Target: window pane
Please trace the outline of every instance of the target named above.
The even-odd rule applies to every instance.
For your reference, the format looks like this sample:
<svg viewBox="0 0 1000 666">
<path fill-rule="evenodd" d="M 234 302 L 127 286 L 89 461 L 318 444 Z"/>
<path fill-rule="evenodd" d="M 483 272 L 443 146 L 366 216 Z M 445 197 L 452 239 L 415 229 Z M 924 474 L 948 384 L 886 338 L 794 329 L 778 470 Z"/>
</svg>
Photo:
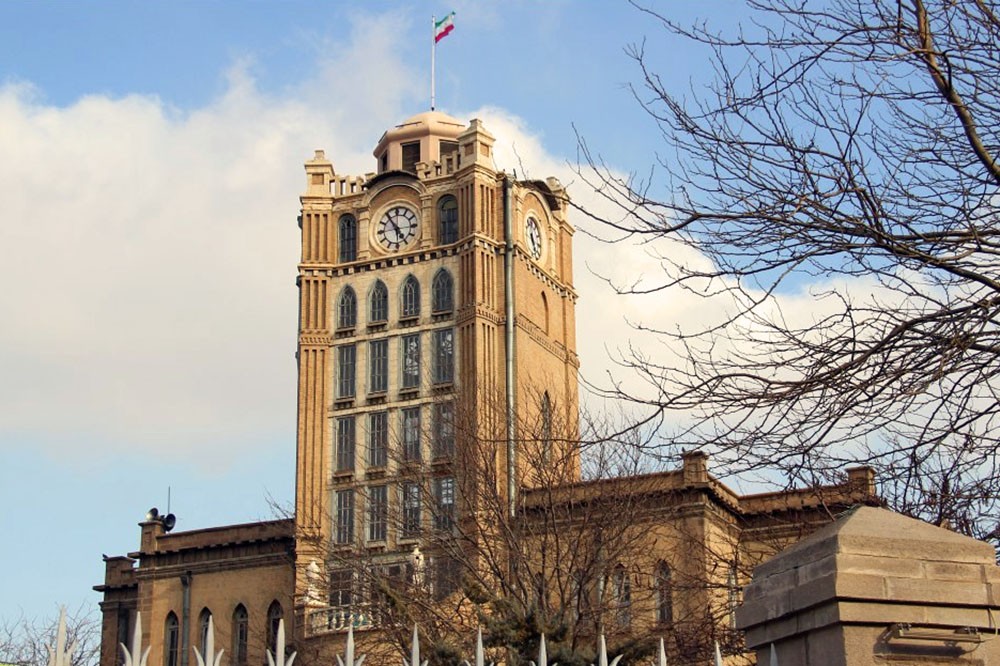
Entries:
<svg viewBox="0 0 1000 666">
<path fill-rule="evenodd" d="M 374 393 L 385 392 L 387 389 L 388 373 L 388 340 L 383 339 L 369 342 L 369 392 Z"/>
<path fill-rule="evenodd" d="M 387 511 L 388 507 L 387 490 L 387 486 L 374 486 L 369 488 L 369 530 L 368 539 L 374 541 L 384 541 L 387 536 Z"/>
<path fill-rule="evenodd" d="M 455 509 L 455 479 L 452 477 L 441 477 L 434 480 L 435 500 L 436 509 L 434 517 L 435 527 L 440 530 L 448 530 L 453 526 Z"/>
<path fill-rule="evenodd" d="M 434 404 L 433 431 L 433 452 L 435 457 L 448 456 L 455 454 L 454 404 L 450 402 Z"/>
<path fill-rule="evenodd" d="M 342 293 L 338 305 L 338 328 L 353 328 L 356 324 L 356 319 L 357 305 L 355 291 L 350 287 L 346 287 Z"/>
<path fill-rule="evenodd" d="M 347 568 L 346 570 L 335 570 L 330 573 L 330 605 L 337 607 L 349 607 L 352 603 L 353 581 L 353 572 Z"/>
<path fill-rule="evenodd" d="M 337 348 L 338 364 L 337 398 L 342 398 L 353 397 L 355 394 L 355 372 L 356 350 L 354 345 L 345 345 Z"/>
<path fill-rule="evenodd" d="M 421 490 L 419 484 L 411 482 L 406 482 L 403 487 L 403 497 L 402 502 L 403 508 L 402 535 L 405 537 L 413 537 L 419 535 L 421 520 Z"/>
<path fill-rule="evenodd" d="M 455 243 L 458 239 L 458 208 L 456 199 L 451 196 L 447 196 L 441 199 L 439 206 L 439 228 L 440 240 L 442 244 L 448 244 Z"/>
<path fill-rule="evenodd" d="M 355 416 L 337 418 L 337 471 L 347 471 L 355 469 Z"/>
<path fill-rule="evenodd" d="M 420 442 L 421 427 L 420 420 L 420 407 L 404 408 L 402 414 L 403 454 L 405 461 L 419 461 L 421 457 Z"/>
<path fill-rule="evenodd" d="M 347 262 L 356 260 L 357 256 L 357 224 L 355 218 L 350 215 L 345 215 L 340 218 L 339 225 L 340 238 L 339 253 L 339 258 L 340 262 Z"/>
<path fill-rule="evenodd" d="M 370 312 L 369 323 L 376 323 L 385 322 L 388 318 L 388 289 L 382 281 L 378 281 L 371 292 L 370 303 Z"/>
<path fill-rule="evenodd" d="M 387 463 L 388 441 L 388 414 L 384 411 L 369 414 L 369 444 L 368 465 L 374 467 L 384 467 Z"/>
<path fill-rule="evenodd" d="M 402 366 L 401 387 L 405 389 L 414 388 L 418 388 L 420 383 L 420 334 L 406 335 L 401 337 L 401 350 Z"/>
<path fill-rule="evenodd" d="M 451 383 L 454 378 L 454 332 L 452 328 L 438 330 L 433 332 L 434 346 L 434 383 Z"/>
<path fill-rule="evenodd" d="M 342 490 L 337 492 L 336 535 L 335 534 L 337 544 L 348 544 L 353 542 L 354 524 L 354 490 Z"/>
<path fill-rule="evenodd" d="M 249 631 L 249 620 L 246 608 L 241 604 L 236 607 L 233 614 L 232 655 L 231 663 L 235 666 L 241 666 L 247 664 L 247 647 Z"/>
<path fill-rule="evenodd" d="M 435 276 L 432 286 L 432 310 L 436 313 L 449 312 L 453 310 L 453 282 L 450 273 L 442 269 Z"/>
<path fill-rule="evenodd" d="M 419 283 L 413 276 L 409 276 L 404 284 L 402 293 L 401 314 L 403 318 L 419 317 L 420 307 L 420 290 Z"/>
</svg>

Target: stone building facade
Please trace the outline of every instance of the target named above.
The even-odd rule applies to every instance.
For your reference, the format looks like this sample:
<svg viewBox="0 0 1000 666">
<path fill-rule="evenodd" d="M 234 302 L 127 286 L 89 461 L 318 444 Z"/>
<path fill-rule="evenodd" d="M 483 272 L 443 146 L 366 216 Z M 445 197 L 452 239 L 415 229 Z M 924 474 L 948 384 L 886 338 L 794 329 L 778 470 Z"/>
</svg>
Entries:
<svg viewBox="0 0 1000 666">
<path fill-rule="evenodd" d="M 855 503 L 876 501 L 869 470 L 851 470 L 841 486 L 741 497 L 709 474 L 705 456 L 691 453 L 680 471 L 582 482 L 578 452 L 578 393 L 572 239 L 566 191 L 557 180 L 519 181 L 494 168 L 493 137 L 478 119 L 466 124 L 439 112 L 416 115 L 386 132 L 375 147 L 376 173 L 342 176 L 320 150 L 307 163 L 300 224 L 297 457 L 295 519 L 168 534 L 161 519 L 142 522 L 140 551 L 107 559 L 104 585 L 101 666 L 120 664 L 116 644 L 130 634 L 135 610 L 142 610 L 144 643 L 152 646 L 148 666 L 188 666 L 210 613 L 229 664 L 260 663 L 278 617 L 283 617 L 303 660 L 331 652 L 349 626 L 377 636 L 377 590 L 357 584 L 356 564 L 403 585 L 425 580 L 438 599 L 458 586 L 446 535 L 474 533 L 489 540 L 493 521 L 482 497 L 494 497 L 518 534 L 544 551 L 537 527 L 556 515 L 575 552 L 594 544 L 591 509 L 613 495 L 629 497 L 627 537 L 640 555 L 626 562 L 598 560 L 607 571 L 585 595 L 603 625 L 602 595 L 614 594 L 619 632 L 679 630 L 688 617 L 728 626 L 744 575 L 734 564 L 753 565 Z M 543 597 L 554 599 L 557 582 L 573 579 L 568 564 L 547 560 L 536 572 Z M 605 523 L 622 517 L 604 514 Z"/>
</svg>

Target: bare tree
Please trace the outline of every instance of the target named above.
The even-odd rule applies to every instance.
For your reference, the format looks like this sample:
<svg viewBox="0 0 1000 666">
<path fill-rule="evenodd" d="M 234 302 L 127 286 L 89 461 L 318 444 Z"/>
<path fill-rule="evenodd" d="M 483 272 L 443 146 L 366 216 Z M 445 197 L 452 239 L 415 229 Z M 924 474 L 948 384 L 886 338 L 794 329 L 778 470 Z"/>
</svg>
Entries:
<svg viewBox="0 0 1000 666">
<path fill-rule="evenodd" d="M 708 25 L 680 26 L 650 9 L 639 7 L 674 36 L 695 42 L 713 54 L 714 80 L 679 93 L 668 89 L 640 45 L 630 50 L 642 73 L 635 97 L 660 127 L 666 148 L 652 178 L 619 177 L 582 143 L 585 166 L 579 173 L 619 212 L 600 216 L 611 239 L 671 244 L 661 250 L 662 280 L 617 286 L 630 294 L 682 288 L 707 299 L 716 316 L 710 323 L 657 331 L 677 354 L 678 363 L 634 354 L 625 363 L 655 388 L 651 394 L 612 388 L 609 393 L 634 399 L 660 417 L 676 410 L 689 418 L 676 434 L 675 443 L 705 447 L 733 471 L 780 467 L 791 482 L 815 483 L 846 464 L 863 462 L 877 468 L 884 495 L 895 509 L 954 527 L 973 536 L 997 540 L 1000 479 L 997 468 L 1000 350 L 1000 221 L 996 218 L 1000 181 L 1000 11 L 991 0 L 831 0 L 819 4 L 785 0 L 747 0 L 751 16 L 734 35 L 717 34 Z M 814 303 L 805 313 L 800 304 L 805 292 Z"/>
<path fill-rule="evenodd" d="M 0 621 L 0 661 L 21 666 L 46 666 L 49 662 L 49 650 L 56 647 L 58 615 L 42 619 L 21 616 L 15 619 L 7 618 Z M 101 616 L 85 605 L 75 610 L 67 613 L 66 625 L 67 629 L 66 647 L 76 643 L 76 650 L 71 654 L 72 666 L 96 666 L 99 661 L 101 634 Z"/>
<path fill-rule="evenodd" d="M 568 441 L 556 433 L 576 432 L 578 427 L 547 420 L 518 423 L 518 466 L 522 474 L 516 511 L 510 512 L 503 460 L 506 441 L 501 434 L 502 418 L 489 425 L 490 408 L 473 413 L 455 412 L 455 447 L 421 462 L 405 455 L 405 442 L 394 445 L 389 484 L 398 496 L 382 519 L 373 515 L 382 505 L 382 480 L 361 489 L 353 539 L 329 538 L 310 547 L 324 559 L 314 568 L 315 586 L 324 596 L 304 618 L 306 637 L 342 632 L 349 626 L 378 629 L 375 642 L 359 634 L 363 650 L 387 659 L 386 650 L 407 654 L 414 624 L 419 625 L 425 654 L 434 664 L 457 664 L 472 654 L 477 629 L 481 627 L 485 644 L 497 660 L 519 665 L 537 659 L 540 635 L 545 633 L 550 661 L 580 665 L 594 663 L 597 634 L 606 635 L 609 650 L 633 660 L 653 654 L 660 636 L 666 637 L 672 655 L 707 656 L 715 637 L 734 642 L 726 629 L 728 573 L 738 547 L 738 534 L 713 550 L 701 529 L 689 527 L 691 504 L 675 500 L 684 492 L 675 482 L 678 474 L 643 474 L 642 444 L 636 431 L 612 439 L 595 436 L 605 425 L 585 424 L 583 438 Z M 296 648 L 313 658 L 330 651 L 330 640 L 306 640 Z M 658 530 L 670 534 L 669 553 L 665 547 L 650 536 Z M 447 500 L 443 501 L 441 482 L 455 479 Z M 672 577 L 656 567 L 669 559 Z M 658 610 L 656 596 L 669 597 Z M 344 523 L 336 516 L 329 516 L 332 526 Z M 425 433 L 426 441 L 434 441 L 439 434 Z"/>
</svg>

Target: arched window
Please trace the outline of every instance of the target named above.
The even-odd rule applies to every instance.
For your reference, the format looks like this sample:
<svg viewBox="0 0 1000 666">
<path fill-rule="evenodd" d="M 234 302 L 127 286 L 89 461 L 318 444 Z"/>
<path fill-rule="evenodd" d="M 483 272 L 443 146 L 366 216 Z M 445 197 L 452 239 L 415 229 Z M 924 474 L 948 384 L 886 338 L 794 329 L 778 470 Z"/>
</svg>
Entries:
<svg viewBox="0 0 1000 666">
<path fill-rule="evenodd" d="M 357 222 L 353 215 L 345 214 L 339 219 L 339 262 L 346 262 L 355 261 L 357 258 Z"/>
<path fill-rule="evenodd" d="M 439 227 L 440 243 L 447 244 L 455 243 L 458 239 L 458 210 L 457 201 L 454 196 L 448 195 L 441 198 L 438 205 Z"/>
<path fill-rule="evenodd" d="M 270 605 L 267 612 L 267 647 L 276 658 L 277 656 L 275 650 L 277 639 L 279 624 L 283 617 L 283 610 L 279 602 L 275 600 Z"/>
<path fill-rule="evenodd" d="M 248 663 L 247 652 L 247 648 L 249 632 L 249 619 L 247 610 L 243 604 L 238 604 L 233 612 L 232 625 L 232 639 L 231 662 L 233 666 L 244 666 Z"/>
<path fill-rule="evenodd" d="M 542 447 L 542 457 L 544 463 L 550 463 L 552 458 L 552 408 L 549 394 L 546 390 L 542 396 L 541 409 L 541 430 L 540 435 Z"/>
<path fill-rule="evenodd" d="M 656 608 L 656 622 L 663 624 L 671 624 L 673 619 L 672 604 L 672 576 L 670 567 L 665 562 L 661 561 L 657 564 L 655 580 Z"/>
<path fill-rule="evenodd" d="M 388 291 L 386 285 L 379 279 L 372 290 L 370 297 L 369 323 L 379 323 L 387 321 L 388 317 Z"/>
<path fill-rule="evenodd" d="M 629 625 L 631 620 L 631 581 L 623 565 L 619 564 L 614 568 L 613 577 L 615 607 L 616 620 L 619 626 L 625 627 Z"/>
<path fill-rule="evenodd" d="M 198 633 L 199 642 L 198 647 L 207 664 L 210 660 L 214 660 L 214 655 L 208 655 L 208 640 L 210 632 L 210 627 L 212 615 L 211 611 L 207 607 L 202 609 L 199 615 L 199 635 Z"/>
<path fill-rule="evenodd" d="M 164 662 L 165 666 L 179 666 L 180 649 L 179 642 L 179 623 L 177 617 L 171 610 L 167 615 L 165 622 L 164 637 Z"/>
<path fill-rule="evenodd" d="M 338 303 L 338 311 L 337 329 L 347 329 L 355 327 L 357 316 L 357 301 L 355 293 L 352 287 L 347 285 L 341 293 Z"/>
<path fill-rule="evenodd" d="M 453 292 L 453 281 L 449 272 L 444 269 L 440 269 L 435 275 L 432 286 L 432 310 L 434 314 L 450 312 L 454 309 Z"/>
<path fill-rule="evenodd" d="M 420 288 L 419 283 L 415 277 L 411 275 L 407 277 L 404 283 L 401 296 L 401 318 L 411 318 L 418 317 L 420 313 Z"/>
</svg>

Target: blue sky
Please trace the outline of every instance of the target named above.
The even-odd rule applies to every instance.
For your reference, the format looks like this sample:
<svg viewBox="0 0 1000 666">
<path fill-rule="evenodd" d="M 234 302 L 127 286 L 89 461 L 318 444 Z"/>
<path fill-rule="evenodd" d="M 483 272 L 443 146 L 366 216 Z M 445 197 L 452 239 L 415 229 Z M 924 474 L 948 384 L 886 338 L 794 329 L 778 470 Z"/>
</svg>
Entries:
<svg viewBox="0 0 1000 666">
<path fill-rule="evenodd" d="M 359 174 L 375 169 L 371 150 L 383 130 L 428 106 L 430 16 L 456 10 L 456 30 L 438 46 L 438 108 L 461 118 L 483 117 L 511 167 L 572 182 L 578 131 L 621 172 L 645 172 L 656 153 L 656 130 L 626 88 L 640 73 L 623 49 L 644 39 L 652 62 L 673 90 L 697 87 L 710 73 L 702 53 L 666 35 L 648 16 L 620 2 L 317 2 L 69 1 L 0 3 L 0 281 L 0 305 L 8 317 L 0 331 L 0 523 L 5 539 L 0 566 L 7 573 L 0 617 L 56 615 L 59 604 L 97 606 L 103 554 L 122 554 L 138 548 L 138 522 L 151 505 L 165 510 L 169 486 L 179 530 L 274 517 L 267 498 L 287 506 L 294 492 L 296 218 L 304 160 L 323 147 L 339 172 Z M 607 340 L 627 338 L 626 320 L 661 309 L 668 315 L 689 314 L 682 297 L 649 305 L 615 298 L 590 271 L 656 270 L 655 257 L 622 255 L 579 234 L 576 252 L 580 346 L 585 372 L 598 379 L 609 369 Z M 721 1 L 697 11 L 692 3 L 654 2 L 682 23 L 708 10 L 713 21 L 736 22 L 740 5 Z"/>
</svg>

